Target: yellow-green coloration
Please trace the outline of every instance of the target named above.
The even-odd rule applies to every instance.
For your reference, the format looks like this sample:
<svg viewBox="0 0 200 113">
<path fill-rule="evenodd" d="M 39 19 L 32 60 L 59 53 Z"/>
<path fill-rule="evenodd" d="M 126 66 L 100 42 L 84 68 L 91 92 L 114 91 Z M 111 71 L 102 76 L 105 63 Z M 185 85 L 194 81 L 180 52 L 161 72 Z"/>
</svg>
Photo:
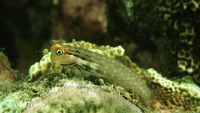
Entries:
<svg viewBox="0 0 200 113">
<path fill-rule="evenodd" d="M 158 17 L 156 18 L 160 19 L 159 25 L 162 26 L 160 30 L 162 31 L 163 37 L 167 37 L 165 38 L 165 42 L 167 42 L 166 47 L 169 48 L 171 53 L 173 57 L 166 59 L 166 61 L 170 61 L 171 60 L 174 64 L 174 68 L 173 73 L 176 72 L 182 76 L 190 75 L 199 86 L 200 84 L 200 54 L 198 54 L 200 50 L 200 43 L 199 32 L 200 20 L 199 11 L 200 9 L 199 0 L 180 1 L 174 0 L 176 1 L 166 1 L 162 0 L 157 3 L 156 10 Z M 160 39 L 160 36 L 158 36 L 158 39 Z M 163 56 L 165 56 L 164 53 Z"/>
<path fill-rule="evenodd" d="M 62 40 L 54 40 L 53 43 L 61 43 L 72 46 L 78 47 L 89 50 L 96 53 L 107 56 L 113 58 L 117 56 L 121 56 L 123 55 L 125 50 L 120 46 L 114 47 L 108 46 L 98 46 L 94 44 L 88 42 L 82 41 L 77 41 L 73 40 L 72 42 L 68 43 Z M 58 64 L 52 63 L 50 58 L 51 52 L 47 52 L 42 58 L 40 61 L 41 62 L 37 62 L 30 67 L 29 72 L 29 77 L 30 81 L 41 76 L 49 73 L 58 72 L 62 72 L 63 69 L 65 71 L 62 66 Z"/>
<path fill-rule="evenodd" d="M 52 53 L 48 52 L 50 53 L 45 54 L 40 61 L 41 62 L 37 62 L 30 67 L 29 72 L 29 79 L 30 81 L 35 79 L 36 78 L 40 77 L 40 76 L 54 72 L 61 72 L 62 70 L 62 66 L 60 65 L 53 64 L 50 59 L 50 54 Z"/>
<path fill-rule="evenodd" d="M 185 83 L 180 83 L 173 81 L 168 80 L 168 79 L 163 77 L 157 72 L 153 69 L 149 69 L 147 70 L 147 74 L 149 77 L 149 82 L 151 89 L 154 94 L 155 99 L 163 105 L 165 106 L 176 107 L 174 108 L 179 107 L 179 111 L 180 109 L 184 111 L 185 110 L 199 111 L 200 109 L 200 89 L 197 85 L 193 84 Z"/>
<path fill-rule="evenodd" d="M 152 69 L 148 69 L 146 70 L 139 67 L 129 59 L 125 59 L 128 58 L 123 59 L 125 55 L 123 56 L 124 53 L 124 49 L 119 46 L 118 47 L 102 46 L 98 46 L 94 44 L 88 42 L 80 41 L 74 41 L 70 43 L 59 43 L 63 45 L 63 44 L 76 47 L 81 48 L 106 56 L 113 59 L 118 56 L 122 58 L 122 62 L 141 78 L 145 80 L 152 93 L 152 99 L 157 102 L 161 104 L 161 106 L 156 108 L 159 109 L 164 106 L 164 107 L 171 108 L 172 105 L 174 109 L 176 107 L 178 111 L 182 110 L 183 111 L 187 110 L 190 111 L 200 111 L 200 102 L 199 97 L 200 91 L 199 87 L 193 84 L 185 83 L 180 83 L 173 81 L 167 79 L 160 75 L 159 73 Z M 30 75 L 30 78 L 38 78 L 33 76 L 37 76 L 39 77 L 41 75 L 37 75 L 39 71 L 46 70 L 50 71 L 46 73 L 55 72 L 57 71 L 50 68 L 46 69 L 47 66 L 45 66 L 40 68 L 34 68 L 36 69 L 32 72 L 28 71 L 33 75 Z M 46 57 L 43 62 L 46 65 L 50 62 L 50 53 L 47 54 L 43 56 Z M 153 102 L 150 106 L 156 106 Z M 110 69 L 113 69 L 112 65 L 111 67 L 112 62 L 110 65 Z M 115 70 L 120 68 L 115 66 Z M 55 65 L 53 62 L 51 68 Z M 117 80 L 112 79 L 112 80 L 117 82 Z M 104 76 L 102 75 L 104 74 L 100 75 L 98 76 Z M 117 51 L 121 51 L 122 52 L 117 52 Z M 64 68 L 61 70 L 65 70 Z M 35 65 L 38 63 L 34 64 Z"/>
<path fill-rule="evenodd" d="M 70 46 L 66 45 L 55 44 L 52 48 L 51 59 L 53 63 L 61 64 L 65 66 L 73 66 L 75 67 L 82 72 L 91 75 L 93 75 L 106 78 L 110 80 L 115 81 L 120 84 L 131 89 L 139 94 L 147 103 L 150 98 L 151 94 L 151 93 L 145 82 L 136 74 L 130 69 L 123 64 L 113 59 L 90 51 L 85 49 Z"/>
<path fill-rule="evenodd" d="M 19 113 L 23 112 L 23 109 L 25 109 L 28 103 L 28 101 L 32 100 L 31 99 L 30 94 L 27 93 L 22 91 L 17 91 L 19 92 L 10 93 L 5 97 L 2 99 L 1 98 L 0 107 L 0 113 Z"/>
<path fill-rule="evenodd" d="M 96 53 L 107 56 L 113 58 L 117 56 L 123 56 L 125 51 L 121 46 L 112 47 L 108 45 L 104 46 L 105 45 L 99 46 L 98 46 L 95 44 L 89 42 L 81 41 L 77 41 L 73 40 L 72 42 L 68 43 L 64 42 L 66 41 L 60 40 L 53 40 L 52 43 L 54 44 L 58 43 L 62 45 L 66 45 L 75 47 L 85 49 L 93 52 Z"/>
<path fill-rule="evenodd" d="M 142 113 L 139 108 L 129 102 L 120 96 L 113 92 L 106 92 L 99 87 L 90 83 L 86 83 L 86 81 L 74 79 L 70 80 L 64 79 L 61 81 L 63 81 L 62 86 L 52 87 L 50 91 L 46 92 L 46 94 L 39 98 L 32 99 L 27 106 L 27 108 L 22 112 L 25 113 L 37 113 L 41 112 L 46 113 L 105 113 L 109 111 L 111 113 Z"/>
</svg>

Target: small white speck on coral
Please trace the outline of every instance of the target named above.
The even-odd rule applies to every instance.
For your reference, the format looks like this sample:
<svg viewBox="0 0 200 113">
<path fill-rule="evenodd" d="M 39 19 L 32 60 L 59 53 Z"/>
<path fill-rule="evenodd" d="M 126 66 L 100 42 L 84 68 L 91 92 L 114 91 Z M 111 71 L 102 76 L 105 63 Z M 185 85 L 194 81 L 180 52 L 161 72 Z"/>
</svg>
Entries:
<svg viewBox="0 0 200 113">
<path fill-rule="evenodd" d="M 59 87 L 55 87 L 53 88 L 52 88 L 50 92 L 55 92 L 59 90 L 61 88 Z"/>
<path fill-rule="evenodd" d="M 63 85 L 66 86 L 72 86 L 77 87 L 78 85 L 76 82 L 68 81 Z"/>
</svg>

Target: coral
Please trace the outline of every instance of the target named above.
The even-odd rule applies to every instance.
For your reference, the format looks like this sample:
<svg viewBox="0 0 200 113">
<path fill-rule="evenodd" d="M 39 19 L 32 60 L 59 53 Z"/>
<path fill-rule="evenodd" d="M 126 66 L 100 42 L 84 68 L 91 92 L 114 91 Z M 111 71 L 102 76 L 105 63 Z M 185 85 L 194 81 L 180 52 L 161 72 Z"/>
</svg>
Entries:
<svg viewBox="0 0 200 113">
<path fill-rule="evenodd" d="M 200 89 L 197 85 L 188 83 L 180 83 L 173 81 L 167 79 L 163 77 L 157 72 L 153 69 L 148 69 L 147 71 L 149 78 L 149 85 L 151 89 L 154 94 L 155 100 L 159 101 L 163 106 L 167 106 L 170 107 L 175 108 L 179 107 L 179 109 L 184 110 L 191 110 L 193 111 L 200 110 Z"/>
<path fill-rule="evenodd" d="M 64 41 L 58 40 L 60 41 L 53 41 L 53 43 L 59 43 L 57 42 L 68 45 L 83 48 L 92 51 L 96 53 L 98 53 L 102 55 L 105 55 L 109 57 L 113 58 L 117 56 L 121 56 L 123 55 L 125 50 L 120 46 L 115 47 L 107 46 L 98 46 L 94 44 L 88 43 L 90 42 L 80 41 L 74 41 L 70 43 L 65 43 L 65 41 Z M 46 74 L 56 72 L 62 72 L 62 66 L 58 64 L 53 64 L 50 59 L 50 54 L 52 53 L 48 52 L 50 53 L 45 54 L 40 61 L 41 62 L 37 62 L 31 66 L 29 70 L 29 74 L 30 80 L 32 80 Z"/>
<path fill-rule="evenodd" d="M 158 16 L 160 20 L 159 24 L 163 26 L 161 29 L 163 33 L 163 37 L 166 37 L 167 46 L 170 48 L 171 54 L 173 54 L 173 57 L 169 58 L 175 60 L 176 66 L 174 71 L 182 74 L 183 75 L 189 75 L 193 76 L 193 77 L 196 82 L 196 83 L 200 84 L 199 78 L 200 72 L 199 68 L 200 62 L 200 54 L 197 52 L 200 51 L 200 40 L 199 38 L 200 34 L 199 29 L 200 23 L 199 10 L 200 12 L 199 2 L 198 0 L 184 1 L 172 1 L 174 2 L 164 1 L 162 0 L 158 2 L 158 6 L 156 8 L 158 12 Z"/>
<path fill-rule="evenodd" d="M 50 54 L 51 54 L 49 51 L 48 53 L 44 55 L 40 61 L 41 62 L 37 62 L 30 67 L 29 72 L 29 79 L 30 81 L 35 79 L 43 75 L 55 72 L 61 72 L 62 70 L 62 66 L 60 65 L 53 64 L 50 59 Z"/>
<path fill-rule="evenodd" d="M 53 63 L 60 64 L 64 66 L 68 65 L 72 65 L 76 68 L 81 72 L 88 75 L 93 75 L 99 77 L 103 77 L 109 80 L 114 81 L 129 88 L 141 96 L 146 103 L 150 98 L 151 94 L 151 92 L 144 81 L 136 74 L 127 67 L 118 61 L 114 59 L 87 50 L 79 47 L 73 47 L 66 45 L 65 45 L 56 44 L 52 46 L 51 56 L 51 60 Z M 56 53 L 61 51 L 61 54 Z"/>
<path fill-rule="evenodd" d="M 115 60 L 110 58 L 109 57 L 113 57 L 114 55 L 118 56 L 122 56 L 124 51 L 124 49 L 120 46 L 113 48 L 109 46 L 102 46 L 98 48 L 97 47 L 96 45 L 86 42 L 82 41 L 78 42 L 75 41 L 71 43 L 64 43 L 63 41 L 63 44 L 77 47 L 76 50 L 70 50 L 69 46 L 65 49 L 68 49 L 67 53 L 69 54 L 69 52 L 72 51 L 79 51 L 80 54 L 80 58 L 78 57 L 79 55 L 73 55 L 73 53 L 70 53 L 73 57 L 73 61 L 72 62 L 76 62 L 76 66 L 80 72 L 83 72 L 84 74 L 93 75 L 106 78 L 112 81 L 115 81 L 122 85 L 123 85 L 138 93 L 144 100 L 146 102 L 148 101 L 151 95 L 151 93 L 145 82 L 127 67 Z M 65 65 L 65 64 L 69 64 L 71 61 L 68 60 L 68 56 L 57 56 L 55 52 L 56 52 L 56 47 L 58 46 L 62 46 L 57 44 L 53 46 L 52 45 L 52 49 L 51 58 L 52 62 L 59 62 Z M 40 68 L 39 71 L 35 71 L 39 69 L 35 69 L 32 72 L 32 67 L 36 67 L 40 63 L 35 63 L 30 69 L 30 79 L 36 78 L 38 76 L 44 75 L 48 70 L 48 73 L 56 72 L 57 71 L 50 68 L 49 69 L 50 65 L 46 67 L 42 66 L 42 71 L 45 71 L 45 73 L 39 73 L 37 72 L 41 72 Z M 45 61 L 43 57 L 41 61 L 49 62 L 49 61 Z M 102 56 L 103 55 L 110 56 L 108 57 Z M 93 50 L 93 52 L 89 51 L 87 50 Z M 74 61 L 76 58 L 79 59 L 75 61 Z M 49 60 L 49 55 L 47 59 L 48 60 Z M 36 74 L 32 74 L 31 72 L 35 73 Z M 82 60 L 79 60 L 81 57 Z M 48 65 L 47 63 L 45 66 Z M 41 62 L 40 65 L 42 65 Z M 97 54 L 94 53 L 99 53 Z M 118 69 L 115 68 L 120 68 Z"/>
<path fill-rule="evenodd" d="M 197 58 L 195 58 L 196 56 L 196 54 L 193 54 L 197 52 L 197 51 L 193 49 L 195 48 L 190 47 L 192 48 L 187 49 L 185 48 L 181 48 L 181 49 L 177 51 L 177 56 L 178 60 L 177 61 L 177 65 L 179 69 L 179 71 L 184 72 L 188 72 L 190 74 L 196 71 L 197 70 L 198 70 L 200 62 L 199 62 Z"/>
<path fill-rule="evenodd" d="M 168 110 L 173 111 L 199 111 L 200 109 L 199 103 L 200 101 L 200 88 L 193 83 L 191 82 L 184 83 L 185 80 L 176 81 L 172 81 L 164 77 L 153 69 L 143 69 L 139 67 L 134 63 L 127 57 L 123 55 L 124 50 L 122 48 L 118 48 L 118 49 L 108 46 L 98 46 L 94 44 L 88 42 L 80 41 L 74 41 L 71 43 L 67 43 L 60 41 L 54 41 L 54 42 L 77 47 L 87 49 L 94 52 L 114 58 L 126 65 L 128 67 L 140 77 L 147 82 L 148 87 L 151 89 L 152 95 L 150 102 L 151 103 L 146 103 L 149 104 L 154 109 L 158 111 L 162 108 L 166 111 Z M 47 59 L 43 59 L 44 61 L 48 59 L 48 63 L 49 62 L 50 62 L 49 56 L 50 54 L 49 53 L 45 56 Z M 47 73 L 51 72 L 52 73 L 56 71 L 57 70 L 53 70 L 49 67 Z M 42 72 L 41 70 L 47 70 L 46 67 L 45 68 L 41 68 L 40 70 Z M 84 73 L 81 74 L 84 75 Z M 121 52 L 116 52 L 119 51 Z M 51 64 L 54 65 L 56 64 Z"/>
<path fill-rule="evenodd" d="M 121 56 L 124 55 L 125 50 L 119 45 L 119 46 L 114 47 L 108 46 L 110 45 L 104 46 L 105 45 L 99 46 L 97 45 L 89 42 L 81 41 L 72 40 L 72 42 L 66 43 L 65 41 L 61 40 L 53 40 L 52 42 L 53 44 L 58 43 L 63 45 L 67 45 L 76 47 L 86 49 L 99 54 L 108 56 L 109 57 L 113 58 L 117 56 Z"/>
<path fill-rule="evenodd" d="M 25 113 L 34 112 L 68 112 L 73 113 L 82 112 L 86 113 L 97 112 L 115 112 L 138 113 L 142 113 L 139 108 L 138 108 L 134 105 L 133 105 L 121 97 L 115 94 L 111 93 L 107 93 L 105 92 L 101 89 L 96 86 L 91 84 L 87 84 L 83 81 L 82 81 L 69 80 L 64 83 L 63 87 L 55 87 L 50 90 L 51 91 L 47 93 L 43 96 L 39 98 L 33 99 L 28 105 L 25 111 L 24 110 Z"/>
<path fill-rule="evenodd" d="M 134 33 L 134 38 L 128 39 L 131 40 L 137 41 L 142 44 L 140 48 L 147 47 L 147 45 L 143 46 L 146 42 L 154 44 L 157 48 L 154 49 L 153 45 L 149 47 L 154 50 L 149 52 L 159 54 L 160 59 L 159 62 L 161 62 L 159 66 L 165 74 L 165 76 L 170 77 L 177 75 L 185 76 L 189 75 L 192 76 L 196 83 L 200 84 L 200 53 L 199 55 L 200 47 L 200 31 L 199 33 L 200 25 L 200 18 L 199 14 L 200 10 L 199 0 L 181 1 L 176 1 L 154 0 L 148 1 L 142 0 L 138 1 L 132 0 L 117 0 L 115 1 L 110 1 L 106 4 L 109 4 L 108 14 L 108 18 L 113 21 L 109 23 L 108 29 L 114 32 L 114 36 L 119 33 L 117 31 L 121 31 L 119 35 L 120 37 L 122 31 L 125 35 L 129 37 Z M 123 28 L 128 27 L 125 29 L 121 29 L 123 25 Z M 113 24 L 116 26 L 113 29 Z"/>
<path fill-rule="evenodd" d="M 151 68 L 149 69 L 142 69 L 139 67 L 134 63 L 130 61 L 131 60 L 127 58 L 125 59 L 124 60 L 125 64 L 129 67 L 139 76 L 145 80 L 152 93 L 151 103 L 150 107 L 151 106 L 153 110 L 157 110 L 161 108 L 163 108 L 163 110 L 169 110 L 169 109 L 174 112 L 177 111 L 200 111 L 200 88 L 190 79 L 191 80 L 179 79 L 175 81 L 170 80 L 164 77 L 155 70 Z M 160 104 L 159 105 L 159 106 L 156 105 Z"/>
</svg>

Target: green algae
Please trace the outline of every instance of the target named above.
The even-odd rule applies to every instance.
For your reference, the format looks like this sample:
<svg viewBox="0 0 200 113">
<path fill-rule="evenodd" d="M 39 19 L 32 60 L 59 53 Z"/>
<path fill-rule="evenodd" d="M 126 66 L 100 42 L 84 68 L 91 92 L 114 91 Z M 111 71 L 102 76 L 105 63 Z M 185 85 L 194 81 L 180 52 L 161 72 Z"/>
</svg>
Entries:
<svg viewBox="0 0 200 113">
<path fill-rule="evenodd" d="M 66 74 L 56 72 L 51 74 L 45 75 L 36 80 L 32 82 L 27 81 L 28 79 L 24 81 L 19 81 L 13 84 L 11 90 L 6 92 L 1 92 L 0 101 L 1 101 L 0 106 L 0 112 L 31 112 L 35 110 L 35 112 L 46 112 L 50 110 L 54 110 L 55 112 L 62 111 L 66 111 L 74 113 L 79 112 L 83 112 L 87 113 L 94 112 L 103 112 L 108 111 L 117 112 L 121 112 L 125 111 L 130 113 L 134 111 L 137 112 L 141 112 L 140 109 L 123 98 L 124 97 L 117 94 L 123 94 L 127 91 L 122 88 L 113 88 L 112 84 L 108 85 L 107 82 L 103 81 L 101 78 L 97 78 L 83 79 L 83 77 L 74 77 L 70 73 Z M 42 102 L 49 104 L 51 109 L 44 109 L 39 107 Z M 92 81 L 98 84 L 102 84 L 102 88 L 96 85 L 94 85 Z M 67 95 L 67 97 L 63 98 L 62 94 L 63 95 Z M 36 106 L 35 108 L 31 108 L 32 105 Z M 72 93 L 75 95 L 68 95 Z M 71 85 L 70 87 L 70 83 L 74 83 Z M 53 101 L 55 100 L 61 100 L 59 101 Z M 78 106 L 81 109 L 77 109 Z M 94 95 L 92 96 L 90 98 L 90 95 Z M 100 95 L 96 97 L 95 95 Z"/>
<path fill-rule="evenodd" d="M 8 112 L 12 113 L 17 112 L 22 112 L 26 107 L 28 103 L 28 101 L 32 100 L 31 99 L 29 94 L 25 93 L 22 91 L 17 91 L 19 92 L 10 93 L 2 99 L 1 100 L 0 107 L 0 111 L 1 113 L 4 112 Z"/>
</svg>

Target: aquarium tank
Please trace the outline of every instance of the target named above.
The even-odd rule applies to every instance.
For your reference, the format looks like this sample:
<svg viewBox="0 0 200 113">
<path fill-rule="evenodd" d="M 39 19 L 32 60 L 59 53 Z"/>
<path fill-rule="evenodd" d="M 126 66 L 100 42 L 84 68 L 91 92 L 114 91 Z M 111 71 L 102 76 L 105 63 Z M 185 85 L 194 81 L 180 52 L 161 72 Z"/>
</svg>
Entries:
<svg viewBox="0 0 200 113">
<path fill-rule="evenodd" d="M 164 0 L 45 0 L 41 1 L 27 0 L 0 0 L 0 31 L 1 35 L 0 42 L 0 113 L 101 113 L 200 113 L 200 14 L 200 2 L 196 0 L 183 1 L 177 0 L 168 1 Z"/>
</svg>

